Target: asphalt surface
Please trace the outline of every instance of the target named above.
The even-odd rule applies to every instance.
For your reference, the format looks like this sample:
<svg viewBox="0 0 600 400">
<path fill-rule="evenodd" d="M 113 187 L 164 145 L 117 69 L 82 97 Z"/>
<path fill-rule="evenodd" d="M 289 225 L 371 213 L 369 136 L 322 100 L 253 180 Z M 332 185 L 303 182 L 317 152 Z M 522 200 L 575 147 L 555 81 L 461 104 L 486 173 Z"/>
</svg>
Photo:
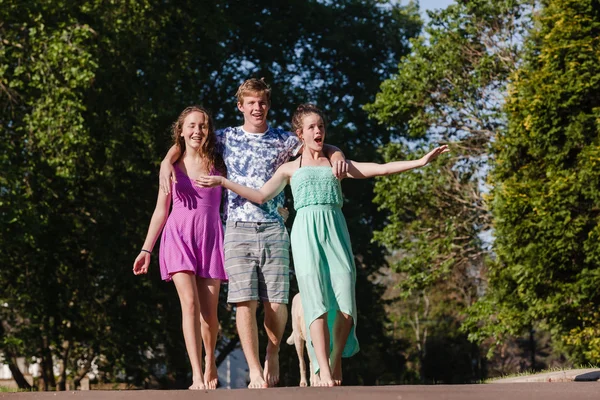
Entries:
<svg viewBox="0 0 600 400">
<path fill-rule="evenodd" d="M 600 382 L 567 382 L 549 383 L 522 383 L 459 385 L 443 385 L 421 386 L 417 385 L 395 386 L 315 388 L 280 388 L 256 390 L 242 389 L 207 391 L 191 391 L 187 390 L 175 391 L 149 390 L 114 391 L 36 392 L 22 393 L 0 393 L 0 399 L 15 400 L 122 400 L 162 400 L 166 399 L 185 400 L 294 400 L 340 399 L 347 400 L 363 399 L 374 400 L 502 400 L 557 400 L 600 399 Z"/>
<path fill-rule="evenodd" d="M 330 388 L 303 388 L 295 387 L 254 390 L 246 389 L 220 389 L 215 391 L 163 390 L 144 390 L 110 391 L 96 390 L 88 391 L 40 392 L 0 393 L 0 400 L 144 400 L 161 400 L 165 399 L 186 400 L 300 400 L 325 399 L 356 400 L 360 399 L 379 400 L 517 400 L 567 400 L 589 399 L 600 400 L 600 368 L 557 371 L 512 377 L 488 381 L 489 384 L 457 385 L 415 385 L 360 387 L 345 386 Z"/>
</svg>

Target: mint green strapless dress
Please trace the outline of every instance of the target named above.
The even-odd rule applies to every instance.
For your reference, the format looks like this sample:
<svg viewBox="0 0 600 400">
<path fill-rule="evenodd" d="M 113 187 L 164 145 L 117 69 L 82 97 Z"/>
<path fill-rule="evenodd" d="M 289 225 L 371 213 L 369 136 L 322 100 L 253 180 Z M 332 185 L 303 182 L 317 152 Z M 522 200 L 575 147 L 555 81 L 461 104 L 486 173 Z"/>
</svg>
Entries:
<svg viewBox="0 0 600 400">
<path fill-rule="evenodd" d="M 291 246 L 296 276 L 300 291 L 306 326 L 307 337 L 307 346 L 315 371 L 319 370 L 310 334 L 310 325 L 323 314 L 327 314 L 331 340 L 330 345 L 333 349 L 333 324 L 338 310 L 351 316 L 354 323 L 343 351 L 342 357 L 349 357 L 359 352 L 359 346 L 355 331 L 357 318 L 355 294 L 356 271 L 347 224 L 341 210 L 343 199 L 339 180 L 335 178 L 330 167 L 305 166 L 298 169 L 291 178 L 291 187 L 294 200 L 294 206 L 297 212 L 291 232 Z"/>
</svg>

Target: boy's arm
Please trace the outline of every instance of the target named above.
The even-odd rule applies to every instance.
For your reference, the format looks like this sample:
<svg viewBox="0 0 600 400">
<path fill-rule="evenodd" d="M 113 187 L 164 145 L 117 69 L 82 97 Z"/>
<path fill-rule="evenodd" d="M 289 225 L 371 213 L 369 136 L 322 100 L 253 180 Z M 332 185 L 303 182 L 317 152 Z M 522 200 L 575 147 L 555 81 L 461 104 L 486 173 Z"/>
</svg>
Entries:
<svg viewBox="0 0 600 400">
<path fill-rule="evenodd" d="M 344 154 L 340 149 L 334 146 L 325 143 L 323 150 L 327 158 L 329 158 L 331 162 L 334 175 L 339 179 L 344 179 L 347 175 L 349 167 Z"/>
<path fill-rule="evenodd" d="M 412 169 L 422 167 L 426 165 L 441 154 L 449 151 L 446 145 L 434 149 L 418 160 L 402 161 L 395 161 L 383 164 L 349 161 L 349 165 L 348 176 L 356 179 L 360 179 L 393 174 L 404 172 Z"/>
<path fill-rule="evenodd" d="M 159 181 L 160 187 L 164 194 L 167 195 L 170 193 L 171 181 L 176 182 L 176 177 L 175 170 L 173 165 L 181 155 L 181 151 L 179 146 L 173 145 L 169 150 L 161 163 L 159 175 Z"/>
</svg>

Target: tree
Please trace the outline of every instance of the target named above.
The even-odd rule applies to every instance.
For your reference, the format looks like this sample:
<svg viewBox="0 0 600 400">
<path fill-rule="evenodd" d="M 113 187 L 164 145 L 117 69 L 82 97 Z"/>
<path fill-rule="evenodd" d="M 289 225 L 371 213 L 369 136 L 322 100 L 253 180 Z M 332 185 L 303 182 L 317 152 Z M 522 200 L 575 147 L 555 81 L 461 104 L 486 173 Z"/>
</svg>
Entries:
<svg viewBox="0 0 600 400">
<path fill-rule="evenodd" d="M 597 307 L 599 303 L 600 251 L 599 188 L 600 180 L 597 165 L 599 150 L 600 70 L 598 66 L 600 22 L 600 7 L 597 1 L 544 1 L 545 7 L 536 20 L 536 28 L 528 40 L 525 60 L 512 75 L 509 93 L 505 108 L 508 116 L 508 129 L 499 136 L 494 144 L 495 159 L 491 180 L 493 185 L 492 204 L 498 261 L 489 271 L 489 290 L 476 307 L 475 321 L 481 324 L 475 336 L 479 339 L 490 337 L 501 339 L 518 333 L 535 323 L 547 327 L 556 343 L 567 344 L 572 360 L 582 362 L 598 362 L 599 349 L 596 337 L 598 330 Z"/>
<path fill-rule="evenodd" d="M 0 309 L 5 326 L 0 349 L 7 350 L 8 343 L 22 355 L 42 360 L 43 388 L 65 388 L 68 370 L 75 380 L 84 375 L 93 359 L 100 364 L 102 376 L 112 381 L 121 375 L 140 386 L 156 373 L 155 367 L 164 364 L 169 372 L 165 385 L 181 385 L 187 373 L 177 300 L 172 287 L 161 283 L 155 273 L 148 279 L 137 279 L 128 271 L 146 229 L 156 194 L 156 168 L 168 145 L 168 126 L 184 107 L 195 102 L 208 105 L 219 125 L 238 123 L 234 94 L 239 83 L 250 76 L 265 76 L 274 88 L 273 121 L 277 126 L 288 120 L 296 104 L 309 100 L 319 103 L 332 115 L 332 139 L 359 158 L 375 154 L 375 145 L 388 136 L 377 132 L 360 108 L 372 99 L 382 76 L 389 74 L 396 58 L 408 50 L 408 39 L 420 29 L 415 9 L 376 1 L 305 2 L 180 1 L 176 3 L 133 0 L 111 4 L 95 0 L 72 3 L 57 1 L 4 1 L 0 10 L 0 168 L 6 173 L 0 176 L 0 234 L 4 266 L 0 272 L 0 303 L 9 305 Z M 373 207 L 362 207 L 373 186 L 360 183 L 347 189 L 350 230 L 356 231 L 355 246 L 362 278 L 368 276 L 384 261 L 378 245 L 369 243 Z M 374 354 L 387 354 L 383 325 L 385 314 L 372 302 L 383 290 L 365 280 L 358 290 L 365 311 L 358 324 L 366 349 L 355 363 L 366 362 Z M 348 382 L 373 382 L 386 368 L 371 361 L 372 369 L 349 364 Z M 230 307 L 220 309 L 224 337 L 236 336 Z M 60 362 L 61 372 L 57 383 L 53 374 L 54 360 Z M 224 340 L 220 345 L 225 352 L 229 348 Z"/>
<path fill-rule="evenodd" d="M 492 221 L 486 194 L 489 190 L 486 180 L 489 167 L 491 143 L 507 124 L 502 106 L 508 78 L 517 67 L 522 49 L 520 43 L 530 26 L 535 6 L 533 1 L 478 1 L 460 1 L 439 12 L 430 13 L 431 20 L 425 30 L 426 34 L 412 41 L 412 53 L 401 60 L 397 75 L 384 82 L 375 102 L 366 107 L 372 116 L 391 131 L 396 140 L 382 149 L 385 161 L 418 157 L 424 149 L 437 142 L 450 143 L 451 155 L 422 170 L 378 179 L 375 201 L 389 213 L 387 225 L 375 234 L 375 239 L 396 253 L 393 266 L 400 274 L 398 300 L 405 303 L 396 305 L 396 311 L 415 331 L 408 335 L 417 346 L 421 379 L 441 380 L 434 370 L 424 365 L 427 353 L 428 340 L 443 341 L 443 337 L 462 343 L 464 353 L 479 361 L 478 350 L 471 347 L 457 331 L 448 332 L 448 326 L 456 331 L 464 319 L 467 308 L 473 305 L 484 290 L 487 269 L 492 261 L 491 240 Z M 444 377 L 450 381 L 481 379 L 482 370 L 472 370 L 469 363 L 464 363 L 466 369 L 460 377 Z"/>
</svg>

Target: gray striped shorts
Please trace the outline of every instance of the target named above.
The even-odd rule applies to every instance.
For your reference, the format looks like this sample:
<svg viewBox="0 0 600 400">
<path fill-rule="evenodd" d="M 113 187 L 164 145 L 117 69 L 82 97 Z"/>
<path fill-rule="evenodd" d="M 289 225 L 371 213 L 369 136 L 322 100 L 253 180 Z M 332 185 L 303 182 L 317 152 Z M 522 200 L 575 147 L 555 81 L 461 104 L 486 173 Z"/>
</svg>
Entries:
<svg viewBox="0 0 600 400">
<path fill-rule="evenodd" d="M 251 222 L 227 221 L 224 240 L 225 269 L 228 277 L 228 303 L 238 303 L 253 300 L 259 300 L 287 304 L 289 296 L 289 250 L 290 242 L 288 233 L 284 225 L 279 222 Z"/>
</svg>

